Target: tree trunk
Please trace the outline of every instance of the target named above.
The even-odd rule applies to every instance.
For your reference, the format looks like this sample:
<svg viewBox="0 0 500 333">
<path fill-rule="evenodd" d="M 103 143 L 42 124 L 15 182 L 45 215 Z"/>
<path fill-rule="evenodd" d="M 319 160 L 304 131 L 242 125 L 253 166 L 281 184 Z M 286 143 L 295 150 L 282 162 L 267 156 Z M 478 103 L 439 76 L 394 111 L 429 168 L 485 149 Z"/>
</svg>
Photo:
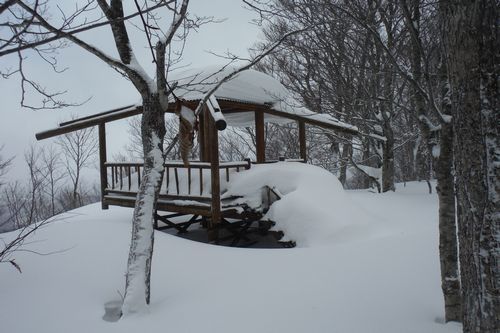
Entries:
<svg viewBox="0 0 500 333">
<path fill-rule="evenodd" d="M 449 65 L 453 94 L 453 128 L 455 135 L 455 166 L 456 172 L 460 254 L 460 267 L 463 297 L 463 318 L 464 332 L 498 332 L 500 328 L 500 296 L 499 292 L 500 274 L 499 268 L 500 214 L 500 138 L 500 108 L 498 100 L 498 67 L 500 46 L 498 40 L 498 6 L 496 1 L 462 1 L 448 2 L 445 14 L 446 32 L 445 39 L 448 49 Z"/>
<path fill-rule="evenodd" d="M 345 188 L 346 185 L 347 177 L 347 167 L 351 158 L 352 152 L 352 148 L 351 144 L 344 143 L 343 146 L 341 160 L 341 165 L 340 169 L 339 180 Z"/>
<path fill-rule="evenodd" d="M 141 129 L 144 153 L 144 169 L 134 209 L 132 225 L 132 237 L 126 276 L 126 286 L 122 314 L 127 314 L 137 312 L 144 308 L 150 302 L 150 281 L 153 250 L 154 234 L 153 226 L 154 214 L 164 168 L 163 149 L 163 141 L 165 134 L 165 123 L 158 96 L 157 94 L 143 97 L 143 111 Z"/>
<path fill-rule="evenodd" d="M 394 135 L 392 127 L 392 120 L 394 111 L 393 104 L 395 98 L 393 85 L 394 81 L 394 69 L 392 64 L 386 57 L 388 55 L 382 52 L 384 61 L 383 70 L 383 85 L 384 101 L 381 102 L 381 114 L 383 134 L 387 138 L 383 145 L 382 176 L 382 192 L 395 191 L 394 176 Z M 385 19 L 384 24 L 387 35 L 387 46 L 389 50 L 393 50 L 394 48 L 393 23 L 395 6 L 394 8 L 390 2 L 388 4 L 387 12 L 382 14 Z"/>
<path fill-rule="evenodd" d="M 384 121 L 384 135 L 386 139 L 383 145 L 383 154 L 382 177 L 382 192 L 395 191 L 394 176 L 394 136 L 392 128 L 390 124 L 390 120 Z"/>
<path fill-rule="evenodd" d="M 461 321 L 461 314 L 460 283 L 458 263 L 457 238 L 455 212 L 454 179 L 453 178 L 452 167 L 453 149 L 452 151 L 453 140 L 451 124 L 444 124 L 441 131 L 440 154 L 436 164 L 437 191 L 439 200 L 439 244 L 442 288 L 444 297 L 445 307 L 445 321 Z"/>
<path fill-rule="evenodd" d="M 416 148 L 417 149 L 415 159 L 416 165 L 417 179 L 429 182 L 431 178 L 431 148 L 429 144 L 430 134 L 430 129 L 427 120 L 427 113 L 424 93 L 413 84 L 411 90 L 413 96 L 412 100 L 418 119 L 418 125 L 420 133 L 420 139 Z M 420 31 L 420 19 L 421 15 L 420 10 L 420 0 L 413 0 L 411 3 L 411 16 L 407 17 L 406 24 L 409 29 L 414 28 L 416 33 L 410 35 L 411 47 L 410 59 L 412 75 L 416 83 L 422 85 L 422 55 L 419 47 Z M 431 192 L 430 185 L 428 190 Z"/>
<path fill-rule="evenodd" d="M 461 309 L 460 279 L 459 275 L 458 258 L 457 232 L 455 202 L 454 178 L 453 173 L 453 131 L 451 123 L 442 123 L 440 132 L 439 153 L 434 164 L 437 183 L 437 191 L 439 202 L 439 244 L 441 275 L 441 282 L 445 306 L 445 321 L 456 321 L 460 322 L 462 314 Z M 440 71 L 442 90 L 442 114 L 451 115 L 452 110 L 451 99 L 451 94 L 445 60 L 441 59 L 442 62 Z"/>
<path fill-rule="evenodd" d="M 371 143 L 369 139 L 365 140 L 363 140 L 363 153 L 362 157 L 363 163 L 364 164 L 373 168 L 374 164 L 370 158 L 371 151 L 370 150 L 370 145 Z M 371 184 L 371 180 L 367 175 L 363 175 L 362 182 L 362 188 L 369 189 Z"/>
</svg>

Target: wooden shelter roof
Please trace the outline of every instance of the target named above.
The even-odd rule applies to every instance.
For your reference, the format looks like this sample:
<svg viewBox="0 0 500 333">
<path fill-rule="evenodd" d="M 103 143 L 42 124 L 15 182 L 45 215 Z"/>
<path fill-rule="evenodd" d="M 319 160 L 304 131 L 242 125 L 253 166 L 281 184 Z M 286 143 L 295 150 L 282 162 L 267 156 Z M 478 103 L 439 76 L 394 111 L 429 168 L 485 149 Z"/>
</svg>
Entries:
<svg viewBox="0 0 500 333">
<path fill-rule="evenodd" d="M 264 122 L 285 123 L 296 121 L 334 131 L 354 135 L 359 134 L 358 129 L 354 126 L 342 122 L 329 115 L 316 113 L 301 107 L 296 107 L 289 91 L 278 81 L 269 75 L 253 70 L 246 70 L 220 86 L 218 90 L 214 93 L 223 114 L 229 126 L 254 126 L 256 113 L 264 114 Z M 176 82 L 177 87 L 174 91 L 175 95 L 186 100 L 190 107 L 194 109 L 207 92 L 233 69 L 229 67 L 221 68 L 210 67 L 202 69 L 194 69 L 180 73 L 171 78 L 171 82 Z M 141 114 L 143 108 L 139 105 L 129 105 L 123 107 L 60 123 L 58 127 L 37 133 L 36 138 L 40 140 L 63 134 L 77 130 Z M 173 104 L 170 104 L 167 113 L 174 113 Z"/>
<path fill-rule="evenodd" d="M 351 128 L 338 125 L 315 116 L 320 114 L 305 115 L 293 114 L 278 110 L 266 105 L 258 105 L 233 101 L 222 100 L 218 100 L 220 106 L 224 115 L 230 119 L 240 115 L 253 121 L 255 112 L 259 112 L 285 120 L 282 122 L 297 121 L 302 121 L 307 124 L 342 133 L 354 135 L 359 134 L 356 127 Z M 142 113 L 142 106 L 136 105 L 130 105 L 115 109 L 76 119 L 60 123 L 58 127 L 36 133 L 36 139 L 41 140 L 97 125 L 131 117 Z M 188 103 L 194 106 L 200 101 L 189 101 Z M 171 109 L 167 110 L 168 113 L 173 113 L 173 105 Z M 231 120 L 228 124 L 231 125 Z"/>
</svg>

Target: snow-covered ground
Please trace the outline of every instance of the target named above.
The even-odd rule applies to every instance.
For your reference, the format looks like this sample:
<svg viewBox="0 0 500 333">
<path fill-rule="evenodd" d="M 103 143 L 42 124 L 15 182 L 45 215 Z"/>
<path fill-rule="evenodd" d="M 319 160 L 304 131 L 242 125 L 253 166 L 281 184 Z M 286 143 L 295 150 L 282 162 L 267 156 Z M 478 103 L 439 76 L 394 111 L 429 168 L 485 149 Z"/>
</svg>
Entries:
<svg viewBox="0 0 500 333">
<path fill-rule="evenodd" d="M 438 251 L 437 202 L 436 195 L 428 195 L 426 183 L 409 183 L 406 187 L 398 186 L 396 193 L 378 194 L 365 191 L 340 192 L 328 174 L 320 174 L 311 184 L 292 172 L 286 176 L 295 186 L 284 190 L 278 176 L 269 178 L 270 184 L 280 187 L 285 196 L 272 217 L 278 218 L 289 217 L 280 225 L 294 234 L 302 230 L 305 234 L 294 249 L 253 249 L 231 248 L 198 243 L 160 232 L 156 233 L 152 280 L 152 302 L 148 313 L 132 316 L 113 323 L 102 320 L 105 302 L 119 299 L 124 286 L 124 275 L 130 238 L 131 209 L 114 207 L 102 212 L 99 204 L 87 206 L 61 216 L 38 232 L 27 249 L 51 255 L 38 255 L 28 252 L 18 252 L 15 257 L 22 270 L 22 275 L 9 264 L 0 265 L 0 332 L 74 333 L 85 332 L 288 332 L 426 332 L 461 332 L 459 324 L 443 324 L 443 304 L 440 286 Z M 317 208 L 312 214 L 306 214 L 307 207 Z M 6 242 L 13 233 L 0 235 Z M 290 221 L 301 224 L 295 228 Z"/>
</svg>

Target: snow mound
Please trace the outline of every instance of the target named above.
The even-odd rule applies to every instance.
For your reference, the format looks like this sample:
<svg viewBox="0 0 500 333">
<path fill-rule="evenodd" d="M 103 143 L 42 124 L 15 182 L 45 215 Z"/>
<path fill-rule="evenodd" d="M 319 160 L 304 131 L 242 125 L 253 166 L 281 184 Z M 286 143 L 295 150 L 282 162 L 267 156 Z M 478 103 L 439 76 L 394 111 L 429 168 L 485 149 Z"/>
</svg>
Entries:
<svg viewBox="0 0 500 333">
<path fill-rule="evenodd" d="M 363 214 L 346 195 L 340 182 L 334 175 L 322 168 L 298 162 L 277 162 L 279 163 L 256 165 L 247 171 L 236 174 L 228 185 L 228 189 L 222 197 L 237 196 L 243 196 L 249 205 L 254 207 L 261 197 L 262 189 L 266 187 L 272 188 L 282 195 L 281 199 L 273 203 L 264 218 L 276 222 L 274 229 L 284 231 L 286 240 L 294 240 L 299 247 L 309 247 L 338 241 L 354 240 L 348 235 L 364 236 L 372 234 L 369 223 L 370 216 Z"/>
</svg>

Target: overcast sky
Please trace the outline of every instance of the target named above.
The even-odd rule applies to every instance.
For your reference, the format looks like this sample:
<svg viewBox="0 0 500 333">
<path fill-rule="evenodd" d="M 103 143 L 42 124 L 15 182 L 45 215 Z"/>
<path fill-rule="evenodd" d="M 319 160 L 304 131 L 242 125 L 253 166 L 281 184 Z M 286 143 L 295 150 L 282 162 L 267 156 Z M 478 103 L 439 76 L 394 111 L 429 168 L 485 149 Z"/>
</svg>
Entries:
<svg viewBox="0 0 500 333">
<path fill-rule="evenodd" d="M 60 110 L 33 111 L 19 107 L 21 92 L 18 76 L 7 80 L 0 79 L 1 102 L 0 135 L 0 145 L 4 145 L 3 157 L 16 156 L 15 162 L 8 176 L 12 179 L 22 178 L 26 173 L 22 155 L 29 145 L 36 142 L 34 133 L 55 127 L 59 122 L 68 119 L 73 115 L 83 116 L 138 102 L 140 98 L 133 86 L 116 72 L 96 58 L 74 45 L 60 52 L 58 57 L 60 68 L 68 68 L 63 74 L 55 74 L 45 65 L 30 54 L 26 54 L 28 58 L 25 65 L 26 72 L 36 78 L 50 90 L 68 90 L 65 99 L 69 101 L 83 101 L 90 97 L 90 102 L 78 107 L 70 107 Z M 184 54 L 183 64 L 198 67 L 216 64 L 224 64 L 224 60 L 208 53 L 208 49 L 220 54 L 228 50 L 242 56 L 248 56 L 248 50 L 259 38 L 261 30 L 250 21 L 256 17 L 254 13 L 244 8 L 241 0 L 191 0 L 189 11 L 198 15 L 215 16 L 225 22 L 203 26 L 198 33 L 193 33 L 189 36 Z M 119 121 L 108 125 L 107 134 L 109 150 L 108 157 L 120 150 L 127 143 L 126 121 Z M 92 42 L 100 48 L 116 56 L 108 27 L 83 35 L 84 40 Z M 145 48 L 146 41 L 141 34 L 131 31 L 133 42 L 135 53 L 145 69 L 152 69 L 150 52 Z M 0 67 L 4 69 L 16 64 L 16 56 L 0 58 Z M 41 144 L 53 144 L 55 139 L 48 139 Z"/>
</svg>

